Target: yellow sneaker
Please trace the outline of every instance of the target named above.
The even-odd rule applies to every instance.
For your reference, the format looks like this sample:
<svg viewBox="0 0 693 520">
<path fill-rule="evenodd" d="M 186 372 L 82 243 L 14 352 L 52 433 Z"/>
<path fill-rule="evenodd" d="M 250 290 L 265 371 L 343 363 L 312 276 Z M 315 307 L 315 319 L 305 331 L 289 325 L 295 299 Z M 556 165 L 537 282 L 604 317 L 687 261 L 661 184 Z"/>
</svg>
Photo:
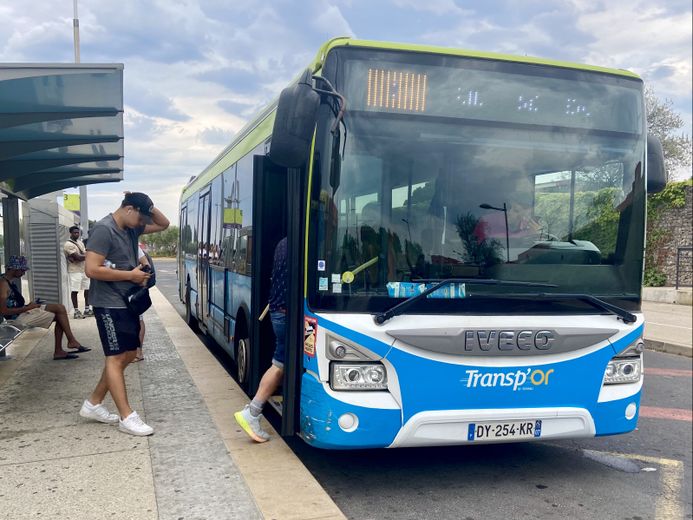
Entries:
<svg viewBox="0 0 693 520">
<path fill-rule="evenodd" d="M 243 410 L 235 413 L 234 417 L 236 421 L 247 434 L 256 442 L 261 443 L 268 441 L 270 437 L 269 434 L 262 429 L 260 422 L 261 415 L 254 417 L 252 416 L 248 405 L 246 405 Z"/>
</svg>

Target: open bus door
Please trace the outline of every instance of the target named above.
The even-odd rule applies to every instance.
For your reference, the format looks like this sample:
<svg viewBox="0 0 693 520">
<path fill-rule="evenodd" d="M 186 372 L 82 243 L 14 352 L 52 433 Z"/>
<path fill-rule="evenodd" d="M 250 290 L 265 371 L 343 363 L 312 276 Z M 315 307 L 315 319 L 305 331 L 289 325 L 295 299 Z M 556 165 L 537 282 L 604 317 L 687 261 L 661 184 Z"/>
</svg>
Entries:
<svg viewBox="0 0 693 520">
<path fill-rule="evenodd" d="M 251 345 L 250 360 L 249 394 L 253 396 L 259 385 L 260 379 L 270 365 L 275 344 L 275 339 L 269 314 L 260 322 L 260 316 L 267 305 L 275 246 L 286 235 L 287 245 L 289 281 L 287 289 L 287 310 L 286 353 L 283 385 L 270 400 L 269 404 L 282 414 L 281 435 L 293 435 L 297 427 L 299 386 L 302 371 L 303 333 L 303 213 L 305 209 L 300 201 L 304 200 L 302 170 L 284 168 L 272 163 L 267 156 L 254 156 L 254 175 L 252 277 L 250 341 Z"/>
<path fill-rule="evenodd" d="M 203 192 L 200 193 L 198 211 L 198 261 L 197 284 L 198 294 L 197 319 L 203 330 L 206 330 L 206 326 L 209 314 L 209 262 L 210 240 L 210 226 L 211 196 L 210 189 L 206 188 Z"/>
</svg>

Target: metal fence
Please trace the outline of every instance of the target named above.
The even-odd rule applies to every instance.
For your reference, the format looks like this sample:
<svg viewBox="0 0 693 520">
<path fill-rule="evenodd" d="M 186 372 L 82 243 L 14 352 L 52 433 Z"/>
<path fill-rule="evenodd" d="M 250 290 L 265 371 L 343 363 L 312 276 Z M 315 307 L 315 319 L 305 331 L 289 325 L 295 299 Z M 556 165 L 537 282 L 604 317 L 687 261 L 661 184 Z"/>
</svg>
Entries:
<svg viewBox="0 0 693 520">
<path fill-rule="evenodd" d="M 677 247 L 676 266 L 676 289 L 679 289 L 681 276 L 682 274 L 687 282 L 687 283 L 684 282 L 686 286 L 693 286 L 693 247 Z M 683 261 L 684 271 L 681 270 L 682 263 L 681 261 L 683 257 Z"/>
</svg>

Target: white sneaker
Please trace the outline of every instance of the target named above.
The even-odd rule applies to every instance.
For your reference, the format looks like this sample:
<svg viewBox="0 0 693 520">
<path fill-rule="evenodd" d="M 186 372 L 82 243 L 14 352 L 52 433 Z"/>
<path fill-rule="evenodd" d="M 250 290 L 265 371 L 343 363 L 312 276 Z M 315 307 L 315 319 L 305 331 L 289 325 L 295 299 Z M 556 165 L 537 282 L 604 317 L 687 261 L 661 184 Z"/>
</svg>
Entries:
<svg viewBox="0 0 693 520">
<path fill-rule="evenodd" d="M 243 410 L 235 413 L 234 416 L 235 420 L 250 437 L 257 442 L 261 443 L 269 440 L 270 436 L 261 426 L 260 421 L 261 415 L 254 417 L 250 412 L 249 405 L 246 405 Z"/>
<path fill-rule="evenodd" d="M 133 411 L 130 415 L 123 420 L 119 420 L 119 430 L 122 432 L 137 436 L 147 436 L 154 433 L 154 429 L 142 421 L 137 412 Z"/>
<path fill-rule="evenodd" d="M 84 317 L 84 316 L 77 308 L 74 312 L 73 318 L 76 319 L 83 319 Z"/>
<path fill-rule="evenodd" d="M 102 404 L 94 405 L 87 400 L 85 400 L 80 410 L 79 415 L 82 417 L 95 420 L 101 423 L 112 424 L 119 422 L 119 416 L 116 414 L 110 413 L 106 407 Z"/>
</svg>

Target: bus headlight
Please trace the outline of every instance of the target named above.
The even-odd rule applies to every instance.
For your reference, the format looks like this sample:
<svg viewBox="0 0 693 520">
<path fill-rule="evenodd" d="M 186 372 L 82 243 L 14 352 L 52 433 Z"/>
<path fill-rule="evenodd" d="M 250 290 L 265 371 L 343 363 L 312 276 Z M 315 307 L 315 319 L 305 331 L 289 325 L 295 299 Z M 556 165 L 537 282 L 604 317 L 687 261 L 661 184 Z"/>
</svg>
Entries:
<svg viewBox="0 0 693 520">
<path fill-rule="evenodd" d="M 384 365 L 380 363 L 341 363 L 333 362 L 331 364 L 330 387 L 334 390 L 387 390 L 387 373 Z"/>
<path fill-rule="evenodd" d="M 604 384 L 616 384 L 635 383 L 640 380 L 642 373 L 642 366 L 641 357 L 618 358 L 613 358 L 608 364 L 604 376 Z"/>
<path fill-rule="evenodd" d="M 641 337 L 616 356 L 610 360 L 606 368 L 603 381 L 604 384 L 618 384 L 635 383 L 639 381 L 642 375 L 642 354 L 644 350 L 644 343 Z"/>
</svg>

